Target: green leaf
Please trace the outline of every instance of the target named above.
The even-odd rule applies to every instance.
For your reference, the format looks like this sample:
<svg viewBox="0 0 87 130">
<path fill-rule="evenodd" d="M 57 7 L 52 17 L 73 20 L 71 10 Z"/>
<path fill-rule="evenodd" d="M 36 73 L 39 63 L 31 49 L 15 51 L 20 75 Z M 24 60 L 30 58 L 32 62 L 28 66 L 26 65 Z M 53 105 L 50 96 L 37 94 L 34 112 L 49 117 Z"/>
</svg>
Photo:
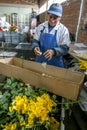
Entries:
<svg viewBox="0 0 87 130">
<path fill-rule="evenodd" d="M 46 87 L 44 86 L 42 86 L 37 90 L 40 95 L 42 95 L 42 94 L 46 93 Z"/>
<path fill-rule="evenodd" d="M 0 87 L 4 86 L 4 83 L 0 83 Z"/>
<path fill-rule="evenodd" d="M 33 88 L 31 87 L 29 87 L 25 89 L 25 95 L 28 96 L 32 95 L 34 92 Z"/>
<path fill-rule="evenodd" d="M 0 95 L 2 95 L 2 92 L 0 90 Z"/>
<path fill-rule="evenodd" d="M 13 112 L 8 112 L 7 115 L 12 116 L 15 114 L 15 111 L 11 111 Z"/>
<path fill-rule="evenodd" d="M 1 98 L 1 101 L 3 101 L 3 104 L 8 102 L 8 98 L 7 100 L 6 96 L 2 95 L 4 96 Z"/>
<path fill-rule="evenodd" d="M 24 119 L 23 115 L 20 119 L 20 123 L 21 123 L 25 120 Z"/>
<path fill-rule="evenodd" d="M 4 113 L 5 111 L 4 110 L 0 110 L 0 115 Z"/>
<path fill-rule="evenodd" d="M 23 82 L 19 82 L 19 84 L 22 88 L 24 85 L 24 83 Z"/>
<path fill-rule="evenodd" d="M 25 95 L 22 93 L 17 94 L 20 96 L 21 96 Z"/>
<path fill-rule="evenodd" d="M 63 102 L 65 103 L 64 108 L 67 110 L 69 110 L 71 105 L 71 101 L 68 99 L 67 99 Z"/>
<path fill-rule="evenodd" d="M 11 94 L 14 94 L 15 95 L 19 93 L 14 89 L 12 91 L 11 89 Z"/>
<path fill-rule="evenodd" d="M 18 82 L 13 82 L 15 83 L 12 83 L 11 88 L 13 89 L 14 87 L 15 89 L 18 84 Z"/>
<path fill-rule="evenodd" d="M 34 124 L 35 124 L 39 121 L 39 117 L 35 117 L 34 120 Z"/>
<path fill-rule="evenodd" d="M 6 104 L 3 104 L 3 108 L 4 110 L 8 110 L 8 103 L 4 103 Z"/>
<path fill-rule="evenodd" d="M 4 87 L 5 89 L 9 89 L 10 91 L 11 87 L 9 84 L 5 84 Z"/>
<path fill-rule="evenodd" d="M 4 92 L 3 96 L 7 97 L 5 98 L 10 98 L 11 96 L 11 94 L 8 90 Z"/>
<path fill-rule="evenodd" d="M 47 121 L 46 120 L 45 128 L 48 130 L 50 129 L 50 123 Z"/>
<path fill-rule="evenodd" d="M 55 101 L 57 99 L 57 95 L 53 94 L 52 97 L 53 100 Z"/>
<path fill-rule="evenodd" d="M 18 80 L 13 77 L 10 77 L 12 83 L 17 81 Z"/>
<path fill-rule="evenodd" d="M 10 78 L 7 78 L 7 84 L 10 85 L 11 85 L 12 82 Z"/>
<path fill-rule="evenodd" d="M 24 126 L 22 126 L 21 130 L 26 130 Z"/>
<path fill-rule="evenodd" d="M 4 97 L 3 96 L 0 92 L 0 98 Z"/>
<path fill-rule="evenodd" d="M 7 121 L 6 116 L 5 118 L 3 117 L 1 118 L 0 119 L 0 124 L 5 124 Z"/>
</svg>

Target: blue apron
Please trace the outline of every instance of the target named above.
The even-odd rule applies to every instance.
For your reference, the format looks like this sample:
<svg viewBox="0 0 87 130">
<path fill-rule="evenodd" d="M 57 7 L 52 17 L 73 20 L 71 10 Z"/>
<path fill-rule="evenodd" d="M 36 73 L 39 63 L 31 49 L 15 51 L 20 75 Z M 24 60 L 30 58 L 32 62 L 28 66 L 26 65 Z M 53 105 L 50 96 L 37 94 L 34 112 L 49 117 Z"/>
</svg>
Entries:
<svg viewBox="0 0 87 130">
<path fill-rule="evenodd" d="M 56 32 L 58 31 L 55 31 L 55 34 L 44 33 L 42 32 L 40 36 L 40 50 L 43 54 L 46 50 L 51 49 L 57 47 L 58 47 L 58 45 L 56 39 Z M 51 60 L 46 59 L 43 55 L 39 56 L 36 56 L 35 61 L 42 63 L 45 62 L 49 65 L 51 65 L 64 68 L 63 58 L 61 57 L 57 57 L 53 56 Z"/>
</svg>

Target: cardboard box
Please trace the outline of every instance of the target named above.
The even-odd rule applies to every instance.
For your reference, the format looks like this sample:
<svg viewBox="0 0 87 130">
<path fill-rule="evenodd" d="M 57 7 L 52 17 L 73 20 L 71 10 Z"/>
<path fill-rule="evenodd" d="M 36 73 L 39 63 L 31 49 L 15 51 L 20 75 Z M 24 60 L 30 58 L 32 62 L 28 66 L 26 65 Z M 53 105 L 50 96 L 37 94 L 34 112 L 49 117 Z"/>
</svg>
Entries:
<svg viewBox="0 0 87 130">
<path fill-rule="evenodd" d="M 14 57 L 13 58 L 9 58 L 1 59 L 0 62 L 0 74 L 2 74 L 6 76 L 12 76 L 18 79 L 18 80 L 22 80 L 23 82 L 28 83 L 36 87 L 45 86 L 47 90 L 54 93 L 58 95 L 72 100 L 76 100 L 77 99 L 83 83 L 84 79 L 84 74 L 80 72 L 73 71 L 68 69 L 56 67 L 49 65 L 44 66 L 40 63 L 35 62 L 33 61 L 29 61 L 22 59 Z"/>
</svg>

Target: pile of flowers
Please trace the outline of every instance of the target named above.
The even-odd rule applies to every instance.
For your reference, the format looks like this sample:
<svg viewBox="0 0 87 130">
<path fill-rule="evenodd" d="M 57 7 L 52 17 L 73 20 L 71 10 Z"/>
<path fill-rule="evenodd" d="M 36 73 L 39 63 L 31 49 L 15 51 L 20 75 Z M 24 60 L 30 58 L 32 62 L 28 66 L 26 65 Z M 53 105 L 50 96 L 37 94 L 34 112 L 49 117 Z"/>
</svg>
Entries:
<svg viewBox="0 0 87 130">
<path fill-rule="evenodd" d="M 19 29 L 17 25 L 12 25 L 11 27 L 10 25 L 9 31 L 18 31 L 18 29 Z"/>
<path fill-rule="evenodd" d="M 6 80 L 2 83 L 0 83 L 0 121 L 0 130 L 59 130 L 60 128 L 60 122 L 59 118 L 60 116 L 59 109 L 59 105 L 58 96 L 48 92 L 42 87 L 38 89 L 37 89 L 34 87 L 32 87 L 28 84 L 26 84 L 12 77 L 8 78 L 6 78 Z"/>
<path fill-rule="evenodd" d="M 83 70 L 87 70 L 87 60 L 79 60 L 78 63 L 80 69 Z"/>
</svg>

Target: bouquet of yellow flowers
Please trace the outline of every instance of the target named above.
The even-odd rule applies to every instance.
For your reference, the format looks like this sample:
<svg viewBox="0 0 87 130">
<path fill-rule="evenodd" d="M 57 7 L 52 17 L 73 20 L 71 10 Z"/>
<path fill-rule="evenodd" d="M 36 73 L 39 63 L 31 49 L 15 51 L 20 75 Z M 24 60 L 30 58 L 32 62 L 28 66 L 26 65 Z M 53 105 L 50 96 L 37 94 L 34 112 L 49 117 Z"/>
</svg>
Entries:
<svg viewBox="0 0 87 130">
<path fill-rule="evenodd" d="M 17 25 L 13 25 L 9 27 L 11 28 L 8 30 L 13 31 L 18 31 L 18 26 Z"/>
<path fill-rule="evenodd" d="M 59 119 L 59 105 L 58 96 L 48 92 L 44 89 L 44 87 L 37 89 L 34 87 L 32 87 L 28 84 L 26 84 L 12 77 L 8 77 L 3 83 L 0 83 L 0 121 L 0 130 L 59 130 L 60 126 Z"/>
</svg>

